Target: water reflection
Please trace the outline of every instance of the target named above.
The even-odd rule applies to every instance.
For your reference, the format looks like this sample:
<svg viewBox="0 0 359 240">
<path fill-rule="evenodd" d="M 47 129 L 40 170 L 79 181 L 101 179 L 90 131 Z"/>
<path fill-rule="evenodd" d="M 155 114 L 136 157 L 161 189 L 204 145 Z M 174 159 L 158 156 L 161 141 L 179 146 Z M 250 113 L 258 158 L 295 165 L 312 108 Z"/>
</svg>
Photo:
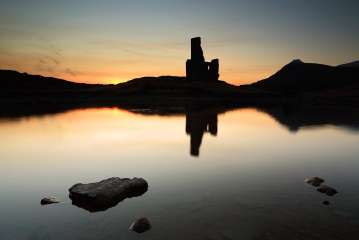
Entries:
<svg viewBox="0 0 359 240">
<path fill-rule="evenodd" d="M 213 136 L 217 136 L 218 128 L 218 116 L 216 112 L 208 111 L 188 111 L 186 114 L 186 132 L 190 137 L 190 152 L 191 156 L 199 156 L 201 143 L 203 138 L 204 133 L 209 133 Z"/>
<path fill-rule="evenodd" d="M 301 128 L 308 127 L 322 127 L 328 125 L 336 126 L 345 128 L 351 131 L 359 131 L 359 113 L 356 109 L 349 107 L 344 106 L 342 107 L 338 106 L 320 107 L 308 106 L 304 106 L 300 105 L 285 105 L 268 107 L 264 107 L 256 108 L 260 111 L 266 113 L 291 132 L 297 132 L 301 130 Z"/>
<path fill-rule="evenodd" d="M 318 127 L 328 125 L 343 127 L 355 131 L 359 129 L 359 113 L 356 108 L 348 106 L 337 105 L 325 106 L 311 106 L 299 104 L 284 104 L 256 106 L 248 106 L 244 105 L 240 107 L 232 108 L 221 107 L 220 110 L 206 105 L 197 106 L 195 103 L 190 109 L 183 107 L 168 106 L 155 108 L 137 108 L 137 106 L 125 105 L 105 106 L 107 105 L 91 106 L 79 106 L 75 104 L 59 105 L 42 105 L 37 104 L 33 106 L 15 106 L 11 108 L 2 108 L 0 112 L 0 121 L 11 121 L 21 119 L 25 117 L 41 116 L 58 114 L 70 111 L 89 108 L 113 108 L 127 111 L 143 115 L 159 115 L 163 116 L 178 115 L 186 115 L 186 132 L 192 136 L 194 141 L 193 155 L 198 155 L 200 151 L 196 154 L 196 148 L 201 145 L 201 137 L 206 132 L 216 136 L 217 123 L 217 119 L 216 115 L 236 109 L 246 109 L 251 108 L 265 113 L 292 132 L 296 132 L 305 127 Z"/>
<path fill-rule="evenodd" d="M 235 108 L 238 110 L 249 109 L 254 109 L 267 115 L 278 123 L 290 132 L 294 133 L 299 132 L 302 128 L 323 127 L 329 125 L 344 128 L 352 132 L 357 132 L 359 129 L 359 112 L 352 108 L 344 106 L 332 106 L 328 107 L 318 106 L 304 106 L 300 104 L 284 104 L 272 106 L 246 106 Z M 163 116 L 182 115 L 186 115 L 185 131 L 190 137 L 190 156 L 199 157 L 204 136 L 207 132 L 212 136 L 217 136 L 218 130 L 218 115 L 235 109 L 229 108 L 215 108 L 211 106 L 204 105 L 198 106 L 194 103 L 191 108 L 181 107 L 144 108 L 132 108 L 128 106 L 112 106 L 112 109 L 143 115 L 150 116 L 158 115 Z M 37 106 L 25 109 L 20 108 L 10 109 L 4 109 L 0 114 L 0 122 L 12 121 L 34 116 L 41 116 L 59 114 L 68 111 L 74 111 L 76 106 L 60 106 L 55 107 L 36 105 Z"/>
<path fill-rule="evenodd" d="M 127 230 L 130 223 L 138 217 L 147 216 L 155 227 L 146 234 L 146 239 L 167 239 L 169 235 L 174 239 L 315 239 L 319 234 L 324 239 L 334 239 L 340 235 L 337 239 L 352 239 L 357 231 L 359 211 L 357 202 L 359 194 L 359 181 L 358 176 L 359 162 L 358 135 L 327 126 L 320 129 L 300 129 L 294 134 L 268 114 L 261 113 L 253 109 L 241 109 L 224 114 L 218 109 L 187 110 L 176 116 L 162 117 L 163 113 L 135 114 L 115 108 L 81 110 L 43 117 L 32 117 L 13 122 L 0 122 L 0 130 L 3 141 L 0 150 L 2 184 L 1 188 L 2 198 L 0 222 L 1 227 L 0 240 L 25 239 L 138 239 L 137 235 Z M 151 190 L 139 197 L 123 201 L 106 211 L 88 216 L 88 212 L 73 206 L 69 201 L 57 205 L 42 207 L 38 204 L 38 198 L 52 194 L 63 200 L 68 198 L 67 188 L 77 182 L 93 182 L 113 176 L 127 177 L 140 176 L 151 182 Z M 330 185 L 341 191 L 331 201 L 330 206 L 324 207 L 321 203 L 329 200 L 327 196 L 320 194 L 302 182 L 304 176 L 319 176 L 329 180 Z M 310 126 L 318 113 L 305 111 L 309 114 L 299 114 L 287 111 L 283 116 L 289 116 L 301 126 Z M 346 115 L 349 120 L 349 111 L 334 117 L 335 111 L 328 111 L 327 120 L 316 122 L 336 125 L 340 121 L 346 126 L 351 122 L 343 120 Z M 189 154 L 190 136 L 193 149 L 201 155 L 201 161 L 193 161 Z M 352 124 L 357 120 L 356 113 L 352 111 Z M 215 132 L 219 133 L 216 138 L 211 137 Z"/>
</svg>

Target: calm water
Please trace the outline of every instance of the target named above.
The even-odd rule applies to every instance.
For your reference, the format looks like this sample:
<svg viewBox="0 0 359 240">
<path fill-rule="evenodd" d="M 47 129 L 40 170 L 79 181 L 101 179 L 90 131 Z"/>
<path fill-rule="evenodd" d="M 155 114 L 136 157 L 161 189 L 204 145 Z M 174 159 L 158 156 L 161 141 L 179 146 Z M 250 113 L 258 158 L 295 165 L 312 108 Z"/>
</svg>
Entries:
<svg viewBox="0 0 359 240">
<path fill-rule="evenodd" d="M 87 109 L 52 115 L 0 121 L 0 190 L 1 194 L 0 217 L 0 240 L 94 239 L 98 240 L 125 239 L 332 239 L 355 239 L 359 229 L 359 132 L 330 125 L 304 128 L 296 132 L 289 131 L 268 115 L 252 109 L 237 110 L 218 115 L 209 113 L 198 115 L 161 116 L 136 114 L 117 109 Z M 90 213 L 71 204 L 67 189 L 77 182 L 93 182 L 114 176 L 123 177 L 144 177 L 149 183 L 149 191 L 140 197 L 128 199 L 103 212 Z M 335 187 L 340 193 L 332 197 L 325 196 L 303 182 L 304 178 L 309 176 L 319 176 L 324 178 L 328 185 Z M 134 219 L 145 216 L 151 220 L 153 229 L 141 235 L 128 231 L 129 226 Z M 56 205 L 40 206 L 40 199 L 45 196 L 55 196 L 64 201 Z M 328 199 L 331 204 L 327 207 L 321 203 Z"/>
</svg>

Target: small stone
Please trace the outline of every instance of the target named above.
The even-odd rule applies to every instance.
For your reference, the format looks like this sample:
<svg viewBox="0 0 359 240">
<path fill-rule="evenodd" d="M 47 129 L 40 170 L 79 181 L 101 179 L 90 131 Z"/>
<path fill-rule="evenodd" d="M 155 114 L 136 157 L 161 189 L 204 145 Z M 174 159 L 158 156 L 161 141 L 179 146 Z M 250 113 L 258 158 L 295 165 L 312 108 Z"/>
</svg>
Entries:
<svg viewBox="0 0 359 240">
<path fill-rule="evenodd" d="M 41 200 L 41 205 L 47 205 L 51 204 L 60 203 L 60 201 L 55 197 L 46 197 L 42 199 Z"/>
<path fill-rule="evenodd" d="M 140 218 L 135 221 L 130 225 L 129 230 L 133 231 L 137 233 L 142 233 L 147 231 L 151 229 L 151 225 L 149 220 L 146 218 Z"/>
<path fill-rule="evenodd" d="M 322 205 L 330 205 L 330 202 L 326 200 L 326 201 L 321 202 L 324 204 Z"/>
<path fill-rule="evenodd" d="M 318 191 L 325 194 L 329 196 L 332 196 L 338 193 L 339 192 L 335 189 L 329 186 L 325 185 L 321 185 L 318 189 L 317 187 L 317 191 Z"/>
<path fill-rule="evenodd" d="M 324 181 L 324 179 L 317 177 L 309 177 L 311 178 L 307 178 L 306 177 L 305 182 L 313 186 L 317 187 L 321 185 Z"/>
</svg>

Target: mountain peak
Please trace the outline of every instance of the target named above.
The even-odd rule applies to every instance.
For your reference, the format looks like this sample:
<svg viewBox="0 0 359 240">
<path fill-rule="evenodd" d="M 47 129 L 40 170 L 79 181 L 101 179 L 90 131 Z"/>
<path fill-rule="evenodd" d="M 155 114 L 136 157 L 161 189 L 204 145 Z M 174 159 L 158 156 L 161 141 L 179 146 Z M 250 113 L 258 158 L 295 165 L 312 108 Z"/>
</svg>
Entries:
<svg viewBox="0 0 359 240">
<path fill-rule="evenodd" d="M 289 64 L 303 64 L 304 62 L 300 59 L 296 59 L 292 60 Z"/>
</svg>

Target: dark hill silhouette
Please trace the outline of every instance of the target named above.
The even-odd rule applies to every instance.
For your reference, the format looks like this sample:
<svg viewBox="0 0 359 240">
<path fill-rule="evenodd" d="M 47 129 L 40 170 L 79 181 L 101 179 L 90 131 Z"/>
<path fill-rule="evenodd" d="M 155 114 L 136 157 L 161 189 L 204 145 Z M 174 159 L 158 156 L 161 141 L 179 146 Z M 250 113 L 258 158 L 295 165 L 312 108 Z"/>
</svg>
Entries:
<svg viewBox="0 0 359 240">
<path fill-rule="evenodd" d="M 56 78 L 52 78 L 6 70 L 0 70 L 0 117 L 13 117 L 33 115 L 33 114 L 40 115 L 48 113 L 55 113 L 78 108 L 101 107 L 121 107 L 127 109 L 137 109 L 146 108 L 158 112 L 182 112 L 186 106 L 197 105 L 216 106 L 222 108 L 233 107 L 233 105 L 238 105 L 239 87 L 228 84 L 223 81 L 207 82 L 196 82 L 190 83 L 183 77 L 166 76 L 156 77 L 146 77 L 134 79 L 127 82 L 114 85 L 88 84 L 76 83 Z"/>
<path fill-rule="evenodd" d="M 77 83 L 50 77 L 45 77 L 38 75 L 32 75 L 9 70 L 0 70 L 0 80 L 1 90 L 0 94 L 6 94 L 10 96 L 19 94 L 32 93 L 44 94 L 49 95 L 49 93 L 66 93 L 70 92 L 87 93 L 95 94 L 98 93 L 104 93 L 109 94 L 106 96 L 121 95 L 152 94 L 167 94 L 179 96 L 188 95 L 192 94 L 194 90 L 196 95 L 211 94 L 224 96 L 231 93 L 237 93 L 238 87 L 229 84 L 223 81 L 212 82 L 208 83 L 204 82 L 196 82 L 192 83 L 187 81 L 184 77 L 167 76 L 153 77 L 146 77 L 138 78 L 122 83 L 116 85 L 108 84 L 110 85 L 93 84 Z"/>
<path fill-rule="evenodd" d="M 0 70 L 0 86 L 3 82 L 6 86 L 0 90 L 0 107 L 2 110 L 1 115 L 7 115 L 9 112 L 13 116 L 34 112 L 40 114 L 48 112 L 57 112 L 75 108 L 92 107 L 104 107 L 121 106 L 124 108 L 139 108 L 158 109 L 159 112 L 164 110 L 166 112 L 170 109 L 176 109 L 194 105 L 201 105 L 231 108 L 245 103 L 245 101 L 237 101 L 242 96 L 246 96 L 246 101 L 255 96 L 259 99 L 254 93 L 250 93 L 246 90 L 242 90 L 237 86 L 231 85 L 223 81 L 200 82 L 202 81 L 190 82 L 183 77 L 166 76 L 156 77 L 146 77 L 134 79 L 127 82 L 114 85 L 98 85 L 74 83 L 59 79 L 19 73 Z M 266 96 L 262 96 L 262 100 Z"/>
<path fill-rule="evenodd" d="M 352 62 L 344 64 L 338 65 L 338 67 L 346 67 L 355 68 L 359 68 L 359 61 L 355 61 L 353 62 Z"/>
<path fill-rule="evenodd" d="M 306 107 L 314 105 L 319 106 L 349 107 L 354 108 L 359 106 L 359 68 L 354 67 L 356 62 L 335 67 L 321 64 L 305 63 L 299 60 L 295 60 L 285 66 L 271 77 L 250 85 L 235 86 L 222 81 L 189 81 L 183 77 L 168 76 L 139 78 L 115 85 L 108 85 L 76 83 L 60 79 L 27 74 L 8 70 L 0 70 L 0 116 L 18 116 L 59 112 L 76 108 L 99 107 L 111 107 L 115 106 L 127 109 L 138 109 L 145 108 L 158 112 L 183 112 L 187 107 L 198 106 L 204 106 L 225 109 L 231 109 L 239 107 L 262 107 L 288 105 Z"/>
<path fill-rule="evenodd" d="M 359 68 L 349 67 L 352 64 L 347 64 L 336 67 L 321 64 L 309 63 L 305 63 L 300 60 L 295 60 L 286 65 L 276 73 L 268 78 L 250 85 L 251 88 L 262 89 L 279 92 L 279 93 L 288 95 L 293 94 L 323 91 L 330 89 L 338 89 L 359 86 Z"/>
<path fill-rule="evenodd" d="M 130 81 L 123 83 L 118 84 L 112 88 L 112 91 L 115 91 L 119 93 L 136 94 L 168 95 L 173 96 L 198 96 L 209 97 L 218 96 L 225 97 L 238 92 L 238 87 L 229 84 L 223 81 L 209 82 L 192 82 L 186 81 L 186 77 L 162 76 L 160 77 L 146 77 L 134 79 Z"/>
<path fill-rule="evenodd" d="M 0 70 L 0 81 L 2 92 L 7 91 L 30 91 L 34 90 L 39 91 L 58 90 L 70 90 L 86 88 L 100 86 L 99 84 L 93 85 L 81 83 L 77 83 L 51 77 L 45 77 L 38 75 L 32 75 L 25 73 L 20 73 L 16 71 L 8 70 Z"/>
</svg>

